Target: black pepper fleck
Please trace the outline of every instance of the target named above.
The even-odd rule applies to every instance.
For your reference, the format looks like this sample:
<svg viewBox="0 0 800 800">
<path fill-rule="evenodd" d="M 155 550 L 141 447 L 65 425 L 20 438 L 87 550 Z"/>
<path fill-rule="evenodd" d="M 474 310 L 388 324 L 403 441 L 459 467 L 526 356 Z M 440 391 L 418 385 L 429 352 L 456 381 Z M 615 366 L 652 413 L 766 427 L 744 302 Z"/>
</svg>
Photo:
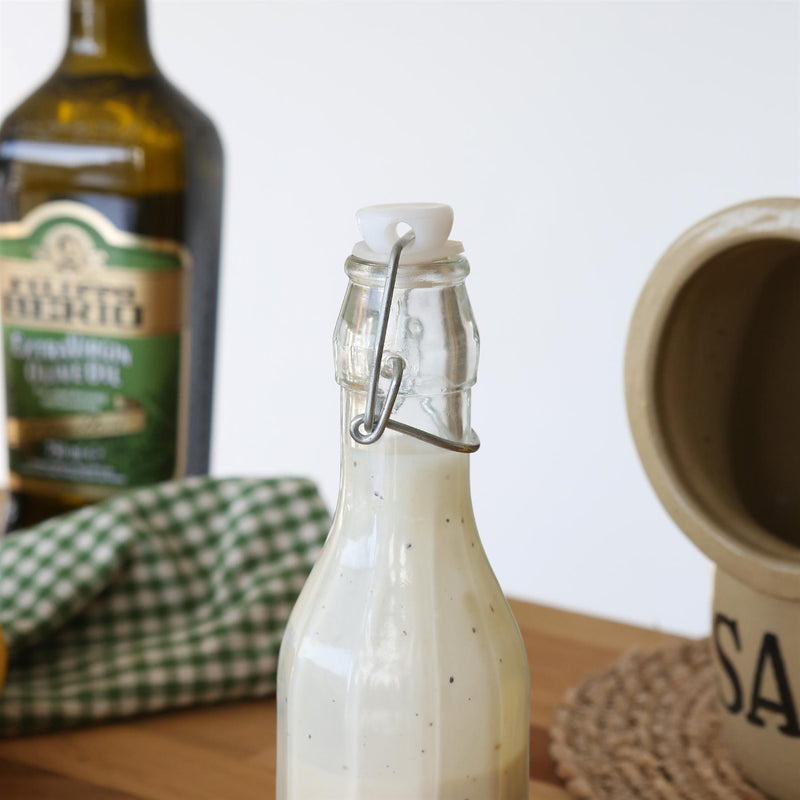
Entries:
<svg viewBox="0 0 800 800">
<path fill-rule="evenodd" d="M 452 676 L 451 675 L 448 682 L 452 684 L 454 681 L 454 677 Z"/>
<path fill-rule="evenodd" d="M 474 627 L 472 627 L 472 632 L 475 633 L 476 633 L 476 628 Z"/>
</svg>

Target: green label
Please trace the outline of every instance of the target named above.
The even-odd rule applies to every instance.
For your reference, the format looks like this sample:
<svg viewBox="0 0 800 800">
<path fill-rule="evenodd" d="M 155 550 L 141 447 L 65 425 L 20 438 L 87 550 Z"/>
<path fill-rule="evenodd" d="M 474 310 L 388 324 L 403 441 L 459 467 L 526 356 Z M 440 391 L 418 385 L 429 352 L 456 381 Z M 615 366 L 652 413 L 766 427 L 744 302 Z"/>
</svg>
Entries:
<svg viewBox="0 0 800 800">
<path fill-rule="evenodd" d="M 186 251 L 177 243 L 134 236 L 118 230 L 99 212 L 75 202 L 50 202 L 35 209 L 20 222 L 0 225 L 0 288 L 7 403 L 7 426 L 12 487 L 59 494 L 71 491 L 94 500 L 114 491 L 169 479 L 182 473 L 183 393 L 185 367 L 184 305 L 188 260 Z"/>
</svg>

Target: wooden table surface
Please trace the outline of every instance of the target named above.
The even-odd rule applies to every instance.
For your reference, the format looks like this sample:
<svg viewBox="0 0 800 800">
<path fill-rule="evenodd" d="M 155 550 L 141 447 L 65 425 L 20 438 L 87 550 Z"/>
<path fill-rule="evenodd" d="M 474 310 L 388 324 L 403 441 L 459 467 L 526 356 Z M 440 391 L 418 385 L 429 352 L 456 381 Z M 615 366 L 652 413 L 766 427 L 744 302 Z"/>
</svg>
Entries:
<svg viewBox="0 0 800 800">
<path fill-rule="evenodd" d="M 134 721 L 57 734 L 0 741 L 0 799 L 5 800 L 265 800 L 274 799 L 275 709 L 273 701 L 254 701 L 159 715 Z M 590 672 L 603 667 L 622 652 L 634 647 L 653 648 L 670 638 L 656 632 L 512 600 L 513 609 L 523 634 L 531 668 L 532 693 L 531 728 L 531 800 L 567 800 L 547 753 L 549 724 L 565 690 Z"/>
</svg>

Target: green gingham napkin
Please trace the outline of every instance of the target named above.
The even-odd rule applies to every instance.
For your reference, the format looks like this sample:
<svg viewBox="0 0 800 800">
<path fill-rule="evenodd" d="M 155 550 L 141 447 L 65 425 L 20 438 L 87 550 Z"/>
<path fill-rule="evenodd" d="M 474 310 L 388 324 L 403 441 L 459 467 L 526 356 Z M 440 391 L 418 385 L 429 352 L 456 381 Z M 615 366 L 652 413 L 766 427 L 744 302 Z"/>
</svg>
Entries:
<svg viewBox="0 0 800 800">
<path fill-rule="evenodd" d="M 302 479 L 268 480 L 191 478 L 129 493 L 49 521 L 0 541 L 0 622 L 10 654 L 6 685 L 0 689 L 0 736 L 8 736 L 229 699 L 262 696 L 274 691 L 278 650 L 288 615 L 327 533 L 329 517 L 313 483 Z"/>
</svg>

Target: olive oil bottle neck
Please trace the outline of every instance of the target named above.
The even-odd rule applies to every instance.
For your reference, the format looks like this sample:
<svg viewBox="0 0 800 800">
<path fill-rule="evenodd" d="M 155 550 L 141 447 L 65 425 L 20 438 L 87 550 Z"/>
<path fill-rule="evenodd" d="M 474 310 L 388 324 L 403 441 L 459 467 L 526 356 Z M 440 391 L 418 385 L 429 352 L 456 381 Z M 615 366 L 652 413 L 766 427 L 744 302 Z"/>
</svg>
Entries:
<svg viewBox="0 0 800 800">
<path fill-rule="evenodd" d="M 74 75 L 85 75 L 98 74 L 137 77 L 157 73 L 157 67 L 150 48 L 147 31 L 147 10 L 145 0 L 70 0 L 70 17 L 67 50 L 58 70 Z"/>
</svg>

